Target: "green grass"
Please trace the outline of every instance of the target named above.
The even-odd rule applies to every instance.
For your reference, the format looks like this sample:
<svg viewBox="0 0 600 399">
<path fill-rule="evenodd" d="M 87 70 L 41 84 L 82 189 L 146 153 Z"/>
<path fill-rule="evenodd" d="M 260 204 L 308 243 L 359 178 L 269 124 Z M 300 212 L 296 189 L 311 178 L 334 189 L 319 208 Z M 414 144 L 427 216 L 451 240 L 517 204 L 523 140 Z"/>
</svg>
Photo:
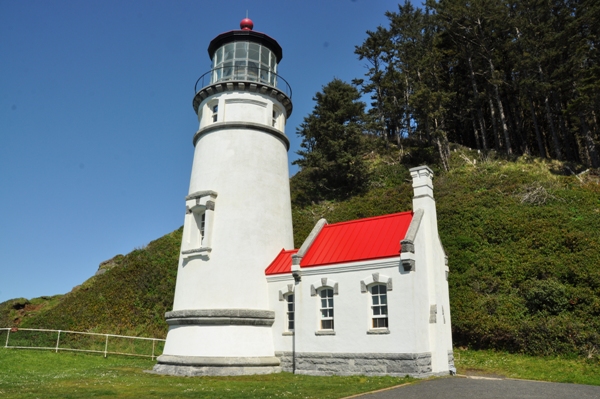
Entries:
<svg viewBox="0 0 600 399">
<path fill-rule="evenodd" d="M 151 369 L 155 362 L 151 360 L 118 356 L 103 357 L 98 355 L 29 350 L 14 350 L 0 348 L 0 398 L 82 398 L 95 397 L 118 398 L 257 398 L 340 398 L 415 381 L 409 378 L 351 376 L 313 377 L 284 373 L 260 376 L 220 377 L 178 377 L 150 374 L 143 371 Z M 492 374 L 513 378 L 594 385 L 600 385 L 600 361 L 558 357 L 535 357 L 491 351 L 455 350 L 455 362 L 459 374 Z"/>
<path fill-rule="evenodd" d="M 339 398 L 401 384 L 415 380 L 390 377 L 367 377 L 363 376 L 345 377 L 316 377 L 296 375 L 285 373 L 260 376 L 222 377 L 178 377 L 148 374 L 143 370 L 150 370 L 156 362 L 150 360 L 117 356 L 111 356 L 107 358 L 97 355 L 74 353 L 56 353 L 49 351 L 23 350 L 0 349 L 0 398 L 86 398 L 90 397 L 133 398 L 145 397 L 153 398 Z"/>
<path fill-rule="evenodd" d="M 455 362 L 458 374 L 490 374 L 503 376 L 509 378 L 525 379 L 565 383 L 573 383 L 591 385 L 600 385 L 600 361 L 596 359 L 567 358 L 558 356 L 546 357 L 538 357 L 487 350 L 476 351 L 472 350 L 454 350 Z"/>
</svg>

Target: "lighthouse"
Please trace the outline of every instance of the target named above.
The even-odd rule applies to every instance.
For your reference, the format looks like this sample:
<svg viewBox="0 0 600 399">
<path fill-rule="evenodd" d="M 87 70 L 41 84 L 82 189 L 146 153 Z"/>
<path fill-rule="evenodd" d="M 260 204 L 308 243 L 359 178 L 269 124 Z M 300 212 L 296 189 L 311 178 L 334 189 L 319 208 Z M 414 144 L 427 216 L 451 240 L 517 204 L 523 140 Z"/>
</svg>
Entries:
<svg viewBox="0 0 600 399">
<path fill-rule="evenodd" d="M 183 234 L 174 299 L 173 310 L 165 315 L 169 329 L 163 353 L 154 369 L 158 373 L 180 375 L 231 375 L 272 373 L 280 371 L 280 361 L 275 355 L 272 327 L 276 313 L 270 310 L 268 288 L 264 270 L 282 249 L 293 249 L 293 238 L 288 163 L 289 140 L 285 134 L 286 121 L 292 111 L 291 88 L 278 73 L 278 65 L 282 58 L 282 47 L 267 34 L 254 31 L 252 21 L 246 18 L 241 21 L 240 29 L 222 33 L 213 39 L 207 48 L 213 68 L 198 79 L 192 105 L 198 117 L 199 129 L 193 135 L 194 155 L 188 194 L 185 198 L 185 210 Z"/>
</svg>

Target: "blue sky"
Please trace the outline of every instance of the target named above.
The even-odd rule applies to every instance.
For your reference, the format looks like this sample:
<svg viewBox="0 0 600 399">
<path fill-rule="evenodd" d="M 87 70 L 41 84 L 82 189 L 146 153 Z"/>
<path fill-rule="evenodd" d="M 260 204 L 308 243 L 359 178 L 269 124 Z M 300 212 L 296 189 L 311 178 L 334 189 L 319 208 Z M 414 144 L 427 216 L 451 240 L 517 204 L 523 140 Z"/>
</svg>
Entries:
<svg viewBox="0 0 600 399">
<path fill-rule="evenodd" d="M 256 30 L 274 37 L 284 49 L 278 72 L 292 85 L 294 110 L 285 130 L 291 140 L 290 159 L 294 159 L 300 142 L 295 129 L 313 109 L 312 96 L 335 77 L 348 81 L 366 73 L 365 65 L 353 54 L 354 46 L 363 43 L 366 30 L 375 30 L 378 25 L 387 26 L 386 10 L 397 10 L 397 2 L 384 0 L 220 1 L 91 0 L 81 1 L 0 1 L 0 302 L 17 297 L 29 298 L 66 293 L 93 275 L 102 261 L 142 246 L 182 225 L 193 155 L 192 136 L 199 125 L 192 107 L 195 80 L 211 68 L 207 48 L 210 41 L 220 33 L 238 28 L 247 10 Z"/>
</svg>

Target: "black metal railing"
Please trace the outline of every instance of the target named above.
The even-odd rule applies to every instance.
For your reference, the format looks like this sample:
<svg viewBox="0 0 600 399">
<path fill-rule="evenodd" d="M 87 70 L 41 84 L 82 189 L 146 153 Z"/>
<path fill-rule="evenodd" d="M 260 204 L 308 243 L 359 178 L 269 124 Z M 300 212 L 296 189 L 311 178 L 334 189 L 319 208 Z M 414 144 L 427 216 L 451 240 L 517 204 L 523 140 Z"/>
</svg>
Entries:
<svg viewBox="0 0 600 399">
<path fill-rule="evenodd" d="M 292 96 L 292 89 L 288 82 L 282 77 L 269 69 L 251 66 L 225 66 L 210 70 L 201 76 L 196 82 L 194 90 L 196 94 L 201 89 L 215 83 L 227 81 L 242 81 L 255 82 L 274 87 L 286 94 L 291 100 Z"/>
</svg>

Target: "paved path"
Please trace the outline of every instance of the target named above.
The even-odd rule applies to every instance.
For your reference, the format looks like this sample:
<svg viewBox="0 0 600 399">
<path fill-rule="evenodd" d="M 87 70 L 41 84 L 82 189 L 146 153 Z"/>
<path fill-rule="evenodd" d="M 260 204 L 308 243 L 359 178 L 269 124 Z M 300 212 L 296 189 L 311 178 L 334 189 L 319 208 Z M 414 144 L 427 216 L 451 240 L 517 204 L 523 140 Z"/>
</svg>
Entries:
<svg viewBox="0 0 600 399">
<path fill-rule="evenodd" d="M 521 398 L 532 399 L 561 399 L 565 398 L 586 399 L 600 399 L 600 386 L 595 386 L 572 384 L 540 382 L 508 379 L 486 379 L 452 377 L 429 380 L 389 390 L 360 396 L 359 399 L 429 399 L 452 398 L 493 399 Z"/>
</svg>

